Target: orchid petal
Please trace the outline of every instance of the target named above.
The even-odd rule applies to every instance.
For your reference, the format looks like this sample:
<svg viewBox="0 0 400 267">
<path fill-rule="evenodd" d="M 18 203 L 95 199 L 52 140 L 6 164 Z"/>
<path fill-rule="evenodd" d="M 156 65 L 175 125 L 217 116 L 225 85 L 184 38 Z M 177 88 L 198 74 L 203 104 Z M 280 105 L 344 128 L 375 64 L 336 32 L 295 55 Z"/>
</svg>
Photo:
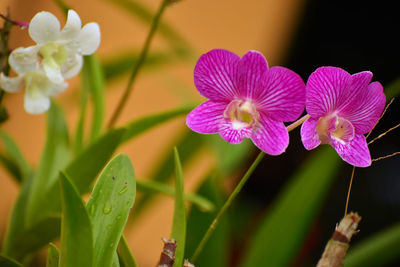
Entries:
<svg viewBox="0 0 400 267">
<path fill-rule="evenodd" d="M 305 102 L 305 84 L 299 75 L 288 69 L 283 67 L 273 66 L 263 75 L 261 87 L 262 91 L 258 99 L 260 108 L 262 110 L 274 119 L 280 121 L 294 121 L 301 115 L 304 110 Z"/>
<path fill-rule="evenodd" d="M 68 83 L 64 82 L 60 83 L 49 83 L 47 91 L 48 91 L 47 93 L 48 95 L 53 97 L 56 96 L 65 91 L 68 86 Z"/>
<path fill-rule="evenodd" d="M 301 139 L 304 146 L 307 150 L 311 150 L 315 148 L 319 145 L 321 144 L 318 133 L 316 129 L 316 127 L 318 123 L 318 119 L 310 118 L 309 118 L 302 124 L 301 129 Z"/>
<path fill-rule="evenodd" d="M 386 100 L 385 96 L 383 92 L 383 86 L 378 82 L 373 82 L 364 88 L 360 90 L 360 91 L 356 98 L 343 109 L 341 111 L 344 117 L 352 123 L 354 127 L 357 134 L 364 134 L 370 131 L 378 120 L 382 113 L 385 106 Z"/>
<path fill-rule="evenodd" d="M 354 166 L 359 167 L 367 167 L 371 165 L 371 158 L 370 154 L 366 140 L 364 136 L 357 133 L 349 144 L 343 144 L 332 139 L 332 145 L 343 160 Z"/>
<path fill-rule="evenodd" d="M 50 106 L 50 101 L 49 97 L 38 89 L 36 88 L 26 88 L 26 90 L 24 100 L 24 107 L 27 112 L 33 114 L 40 114 L 48 110 Z"/>
<path fill-rule="evenodd" d="M 66 61 L 61 67 L 61 71 L 64 78 L 64 79 L 68 79 L 73 77 L 79 73 L 82 67 L 83 61 L 83 59 L 81 55 L 77 54 L 73 54 L 69 56 Z"/>
<path fill-rule="evenodd" d="M 85 25 L 84 26 L 81 30 L 77 38 L 77 40 L 79 44 L 80 50 L 80 54 L 85 55 L 89 55 L 95 52 L 97 49 L 100 43 L 100 32 L 99 25 L 96 23 L 92 22 Z"/>
<path fill-rule="evenodd" d="M 226 103 L 215 102 L 211 101 L 206 101 L 189 113 L 186 119 L 186 123 L 189 128 L 196 132 L 206 134 L 219 132 L 220 126 L 223 120 L 223 114 L 225 109 L 227 105 Z"/>
<path fill-rule="evenodd" d="M 49 42 L 51 42 L 58 39 L 60 35 L 60 23 L 56 17 L 52 14 L 45 11 L 43 11 L 36 14 L 32 19 L 29 25 L 29 34 L 34 41 L 39 44 L 43 44 Z"/>
<path fill-rule="evenodd" d="M 47 58 L 42 61 L 42 63 L 43 69 L 50 81 L 51 81 L 55 83 L 60 83 L 64 82 L 64 79 L 61 73 L 60 65 L 57 64 L 53 58 Z"/>
<path fill-rule="evenodd" d="M 76 38 L 79 34 L 81 30 L 82 25 L 81 22 L 79 15 L 73 10 L 69 10 L 68 13 L 68 15 L 66 23 L 62 31 L 61 32 L 61 38 L 66 39 L 72 39 Z"/>
<path fill-rule="evenodd" d="M 277 121 L 261 113 L 258 127 L 251 136 L 251 139 L 256 146 L 266 153 L 272 155 L 279 155 L 285 151 L 289 143 L 289 135 L 287 130 L 282 121 Z"/>
<path fill-rule="evenodd" d="M 264 56 L 260 52 L 256 51 L 249 51 L 240 59 L 239 64 L 238 70 L 239 74 L 239 85 L 238 87 L 240 91 L 240 95 L 245 98 L 256 99 L 260 93 L 261 88 L 260 87 L 260 80 L 263 75 L 268 69 L 268 64 Z"/>
<path fill-rule="evenodd" d="M 310 75 L 306 85 L 306 108 L 308 113 L 313 117 L 321 117 L 337 109 L 340 105 L 342 101 L 346 101 L 344 96 L 346 95 L 352 80 L 351 75 L 342 69 L 335 67 L 320 67 Z"/>
<path fill-rule="evenodd" d="M 223 124 L 221 122 L 219 132 L 221 137 L 232 144 L 240 144 L 244 138 L 248 138 L 251 136 L 252 132 L 252 127 L 237 127 L 235 126 L 235 122 L 230 122 L 232 121 L 225 120 Z"/>
<path fill-rule="evenodd" d="M 40 47 L 36 46 L 32 46 L 25 48 L 21 47 L 17 48 L 10 54 L 9 59 L 9 63 L 11 67 L 15 72 L 19 74 L 23 74 L 34 71 L 37 67 L 39 60 L 38 52 Z"/>
<path fill-rule="evenodd" d="M 207 53 L 202 55 L 195 66 L 194 73 L 194 82 L 200 94 L 214 101 L 231 101 L 234 97 L 238 95 L 238 66 L 240 58 L 235 54 L 229 51 L 221 49 L 214 49 Z"/>
<path fill-rule="evenodd" d="M 7 92 L 14 93 L 12 92 L 16 92 L 22 89 L 23 85 L 23 78 L 22 76 L 12 77 L 8 77 L 3 74 L 5 73 L 1 73 L 0 76 L 0 88 Z"/>
</svg>

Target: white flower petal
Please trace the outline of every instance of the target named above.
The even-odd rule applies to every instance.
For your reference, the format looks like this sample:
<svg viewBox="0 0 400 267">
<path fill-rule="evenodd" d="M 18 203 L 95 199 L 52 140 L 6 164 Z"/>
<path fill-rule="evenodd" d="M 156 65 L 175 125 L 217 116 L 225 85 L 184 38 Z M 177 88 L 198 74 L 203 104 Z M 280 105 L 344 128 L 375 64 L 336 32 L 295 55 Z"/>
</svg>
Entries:
<svg viewBox="0 0 400 267">
<path fill-rule="evenodd" d="M 32 19 L 29 25 L 29 34 L 36 43 L 41 44 L 53 41 L 58 39 L 60 35 L 60 23 L 56 17 L 51 13 L 43 11 L 36 14 Z"/>
<path fill-rule="evenodd" d="M 41 64 L 46 75 L 49 79 L 52 82 L 56 83 L 60 83 L 64 82 L 64 79 L 61 73 L 61 70 L 60 65 L 57 64 L 53 58 L 47 58 L 49 59 L 44 59 Z"/>
<path fill-rule="evenodd" d="M 22 76 L 12 77 L 8 77 L 3 74 L 5 73 L 1 73 L 0 76 L 0 88 L 8 92 L 16 92 L 22 89 L 23 83 L 23 78 Z"/>
<path fill-rule="evenodd" d="M 97 49 L 100 43 L 100 31 L 99 27 L 97 23 L 92 22 L 85 25 L 84 26 L 80 32 L 79 36 L 78 36 L 77 40 L 79 44 L 81 54 L 84 55 L 89 55 L 95 52 Z"/>
<path fill-rule="evenodd" d="M 68 57 L 65 63 L 61 66 L 61 70 L 62 74 L 65 79 L 68 79 L 73 77 L 79 73 L 82 67 L 83 62 L 83 58 L 81 55 L 77 54 L 73 54 Z"/>
<path fill-rule="evenodd" d="M 48 110 L 50 106 L 50 101 L 49 97 L 36 87 L 32 86 L 31 88 L 26 88 L 26 90 L 24 98 L 24 107 L 27 112 L 33 114 L 39 114 L 44 112 Z"/>
<path fill-rule="evenodd" d="M 61 32 L 61 38 L 64 39 L 73 39 L 77 37 L 80 32 L 82 26 L 80 18 L 78 14 L 73 10 L 69 10 L 68 13 L 68 17 L 66 23 L 66 24 Z"/>
<path fill-rule="evenodd" d="M 50 83 L 49 88 L 48 95 L 54 97 L 52 96 L 56 96 L 65 91 L 65 90 L 68 86 L 68 83 L 66 82 L 64 82 L 59 84 L 55 83 Z"/>
<path fill-rule="evenodd" d="M 39 48 L 38 46 L 31 46 L 26 48 L 20 47 L 13 50 L 9 57 L 9 63 L 12 69 L 19 74 L 25 74 L 25 73 L 34 71 L 39 63 L 39 58 L 38 54 Z"/>
</svg>

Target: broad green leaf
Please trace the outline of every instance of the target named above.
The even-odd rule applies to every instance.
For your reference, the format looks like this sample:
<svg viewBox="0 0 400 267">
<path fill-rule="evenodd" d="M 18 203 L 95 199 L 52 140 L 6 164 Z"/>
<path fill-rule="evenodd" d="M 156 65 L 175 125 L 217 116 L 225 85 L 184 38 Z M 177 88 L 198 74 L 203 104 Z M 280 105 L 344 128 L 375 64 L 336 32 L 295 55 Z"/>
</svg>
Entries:
<svg viewBox="0 0 400 267">
<path fill-rule="evenodd" d="M 46 198 L 46 193 L 54 183 L 56 184 L 59 171 L 63 169 L 68 163 L 70 159 L 70 153 L 67 127 L 64 115 L 62 109 L 54 102 L 53 102 L 47 114 L 47 125 L 46 144 L 40 160 L 39 166 L 33 178 L 26 213 L 26 224 L 30 225 L 42 219 L 40 211 L 42 208 L 42 203 L 50 200 Z"/>
<path fill-rule="evenodd" d="M 203 140 L 199 136 L 199 135 L 191 131 L 185 131 L 183 135 L 175 143 L 177 143 L 180 150 L 180 157 L 182 165 L 183 165 L 188 161 L 195 156 L 195 155 L 200 149 L 204 144 Z M 162 161 L 156 168 L 153 174 L 149 176 L 151 181 L 165 182 L 173 175 L 174 169 L 174 154 L 169 153 L 164 156 Z M 136 219 L 140 213 L 146 206 L 154 195 L 148 193 L 146 194 L 141 194 L 141 197 L 136 201 L 134 209 L 135 216 L 131 219 Z"/>
<path fill-rule="evenodd" d="M 262 266 L 288 266 L 300 248 L 324 200 L 338 168 L 339 158 L 333 149 L 329 147 L 324 147 L 315 153 L 295 174 L 289 181 L 287 186 L 283 190 L 260 224 L 253 237 L 247 252 L 241 266 L 245 267 Z"/>
<path fill-rule="evenodd" d="M 186 235 L 186 209 L 184 199 L 184 186 L 182 168 L 177 148 L 175 146 L 174 150 L 175 182 L 175 197 L 174 212 L 172 229 L 171 234 L 171 238 L 175 239 L 177 243 L 177 247 L 176 249 L 174 267 L 181 267 L 183 264 L 185 247 Z"/>
<path fill-rule="evenodd" d="M 65 173 L 61 173 L 60 178 L 61 203 L 62 209 L 62 213 L 60 247 L 60 267 L 93 266 L 93 235 L 91 222 L 83 201 L 80 196 L 78 191 L 67 177 Z"/>
<path fill-rule="evenodd" d="M 84 56 L 84 62 L 82 70 L 82 81 L 83 87 L 88 87 L 93 105 L 93 111 L 91 132 L 90 139 L 92 141 L 96 139 L 99 135 L 101 131 L 104 117 L 104 81 L 102 69 L 100 64 L 95 56 L 96 55 Z"/>
<path fill-rule="evenodd" d="M 229 214 L 226 214 L 220 218 L 218 226 L 214 231 L 212 235 L 196 261 L 197 262 L 191 262 L 197 266 L 216 266 L 221 267 L 228 266 L 229 247 L 230 247 L 229 225 L 230 219 Z M 189 256 L 193 254 L 209 226 L 210 226 L 216 215 L 218 210 L 212 213 L 205 213 L 200 209 L 198 207 L 192 206 L 188 217 L 185 255 Z M 198 190 L 197 193 L 202 195 L 213 201 L 219 209 L 221 208 L 226 197 L 221 187 L 217 182 L 216 177 L 209 176 L 203 183 Z"/>
<path fill-rule="evenodd" d="M 134 171 L 131 163 L 127 155 L 120 154 L 110 161 L 100 175 L 96 183 L 90 198 L 87 204 L 87 209 L 89 212 L 93 225 L 94 249 L 94 266 L 111 266 L 113 261 L 113 257 L 115 253 L 124 228 L 127 221 L 130 209 L 133 205 L 136 193 L 136 185 Z"/>
<path fill-rule="evenodd" d="M 22 181 L 26 179 L 33 173 L 32 169 L 26 160 L 15 141 L 5 132 L 4 131 L 0 131 L 0 138 L 3 144 L 4 149 L 6 153 L 6 158 L 10 160 L 10 164 L 11 164 L 18 168 L 18 175 L 16 172 L 15 174 L 18 181 Z"/>
<path fill-rule="evenodd" d="M 196 107 L 194 105 L 182 107 L 168 111 L 143 117 L 128 124 L 123 128 L 127 129 L 124 136 L 122 141 L 125 142 L 157 125 L 167 121 L 176 117 L 182 115 L 189 113 L 189 112 Z"/>
<path fill-rule="evenodd" d="M 113 255 L 111 267 L 120 267 L 120 265 L 118 255 L 116 251 L 113 253 Z"/>
<path fill-rule="evenodd" d="M 174 188 L 163 183 L 158 182 L 150 180 L 137 180 L 137 190 L 142 192 L 159 193 L 175 197 L 175 190 Z M 211 212 L 215 210 L 215 205 L 210 201 L 206 198 L 197 194 L 185 193 L 184 195 L 184 199 L 196 205 L 200 209 L 204 212 Z"/>
<path fill-rule="evenodd" d="M 160 35 L 170 43 L 174 50 L 176 54 L 186 58 L 191 59 L 193 51 L 189 44 L 184 39 L 176 30 L 165 22 L 160 22 L 158 29 Z M 139 19 L 148 24 L 151 24 L 153 17 L 153 12 L 139 1 L 135 0 L 109 0 L 109 2 L 116 5 L 122 9 L 126 12 L 128 12 L 133 16 Z"/>
<path fill-rule="evenodd" d="M 127 241 L 123 234 L 119 242 L 119 244 L 117 249 L 119 258 L 120 266 L 123 267 L 136 267 L 138 266 L 134 258 L 127 242 Z"/>
<path fill-rule="evenodd" d="M 139 57 L 138 52 L 134 53 L 127 51 L 108 58 L 102 61 L 102 65 L 104 72 L 104 77 L 106 81 L 109 81 L 130 72 L 137 61 Z M 165 64 L 169 64 L 175 60 L 175 57 L 169 52 L 154 52 L 146 56 L 146 60 L 141 67 L 144 69 L 154 69 L 155 67 L 164 66 Z"/>
<path fill-rule="evenodd" d="M 359 267 L 357 266 L 370 267 L 389 266 L 392 261 L 400 258 L 400 223 L 397 224 L 378 233 L 366 239 L 360 243 L 353 246 L 350 243 L 350 248 L 348 253 L 344 261 L 344 266 L 347 267 Z"/>
<path fill-rule="evenodd" d="M 50 243 L 47 255 L 46 263 L 46 267 L 58 267 L 59 265 L 59 251 L 57 247 L 54 244 Z"/>
<path fill-rule="evenodd" d="M 386 86 L 384 91 L 387 98 L 389 101 L 392 98 L 396 97 L 400 95 L 400 78 L 397 78 L 396 80 L 392 82 L 387 86 Z"/>
<path fill-rule="evenodd" d="M 15 260 L 3 255 L 0 255 L 0 266 L 3 267 L 22 267 L 23 265 L 19 263 Z"/>
</svg>

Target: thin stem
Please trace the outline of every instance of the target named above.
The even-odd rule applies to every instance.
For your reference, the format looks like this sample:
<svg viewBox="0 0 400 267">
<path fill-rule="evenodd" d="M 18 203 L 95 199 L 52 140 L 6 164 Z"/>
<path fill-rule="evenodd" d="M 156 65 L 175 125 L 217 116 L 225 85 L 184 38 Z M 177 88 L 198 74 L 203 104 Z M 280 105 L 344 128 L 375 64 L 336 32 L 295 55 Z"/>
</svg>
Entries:
<svg viewBox="0 0 400 267">
<path fill-rule="evenodd" d="M 345 216 L 347 215 L 349 202 L 350 194 L 352 188 L 353 178 L 354 180 L 355 167 L 353 166 L 352 172 L 351 176 L 348 190 L 347 195 L 345 209 L 344 217 Z"/>
<path fill-rule="evenodd" d="M 118 105 L 111 118 L 108 125 L 108 128 L 112 128 L 115 124 L 123 109 L 132 91 L 134 82 L 140 69 L 144 62 L 151 44 L 151 42 L 158 26 L 162 15 L 164 11 L 167 6 L 172 0 L 163 0 L 154 18 L 149 32 L 137 62 L 134 66 L 130 77 L 127 84 L 125 91 L 120 100 Z"/>
<path fill-rule="evenodd" d="M 400 124 L 395 125 L 394 127 L 392 127 L 383 133 L 381 134 L 380 135 L 369 142 L 368 141 L 368 145 L 372 144 L 372 143 L 381 138 L 391 131 L 399 127 L 400 127 Z"/>
<path fill-rule="evenodd" d="M 389 158 L 400 154 L 400 152 L 394 152 L 394 153 L 384 156 L 374 159 L 372 159 L 372 162 L 374 162 Z"/>
<path fill-rule="evenodd" d="M 195 251 L 191 259 L 191 262 L 195 262 L 214 231 L 216 228 L 219 221 L 222 216 L 231 205 L 244 186 L 245 184 L 252 174 L 265 155 L 264 151 L 260 151 L 260 152 L 254 161 L 244 175 L 231 194 L 218 213 L 200 242 Z M 294 129 L 302 124 L 306 120 L 311 116 L 306 115 L 301 118 L 295 122 L 286 127 L 288 132 L 292 131 Z"/>
</svg>

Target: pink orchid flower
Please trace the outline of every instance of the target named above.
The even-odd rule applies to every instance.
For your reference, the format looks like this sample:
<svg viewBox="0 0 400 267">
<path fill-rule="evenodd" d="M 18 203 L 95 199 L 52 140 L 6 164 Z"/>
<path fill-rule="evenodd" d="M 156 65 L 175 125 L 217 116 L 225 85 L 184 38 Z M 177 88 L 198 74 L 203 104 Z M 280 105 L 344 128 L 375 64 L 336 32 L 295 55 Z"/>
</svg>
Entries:
<svg viewBox="0 0 400 267">
<path fill-rule="evenodd" d="M 283 122 L 295 121 L 303 113 L 305 102 L 305 85 L 299 75 L 286 68 L 277 66 L 269 68 L 266 60 L 262 54 L 256 51 L 249 51 L 241 58 L 228 50 L 215 49 L 201 56 L 196 65 L 194 72 L 194 82 L 200 94 L 209 99 L 191 112 L 187 117 L 186 124 L 194 131 L 205 134 L 219 133 L 222 138 L 233 144 L 241 143 L 244 138 L 250 138 L 254 144 L 266 153 L 272 155 L 278 155 L 284 152 L 289 142 L 288 132 Z"/>
<path fill-rule="evenodd" d="M 368 167 L 371 163 L 371 158 L 367 143 L 364 134 L 368 133 L 374 126 L 383 112 L 386 100 L 382 85 L 378 82 L 370 82 L 372 78 L 372 73 L 368 71 L 357 73 L 352 75 L 342 69 L 335 67 L 320 67 L 315 72 L 310 75 L 306 85 L 306 109 L 310 117 L 302 126 L 301 131 L 301 135 L 302 141 L 306 149 L 310 150 L 321 144 L 329 144 L 334 148 L 342 159 L 352 165 L 359 167 Z"/>
</svg>

